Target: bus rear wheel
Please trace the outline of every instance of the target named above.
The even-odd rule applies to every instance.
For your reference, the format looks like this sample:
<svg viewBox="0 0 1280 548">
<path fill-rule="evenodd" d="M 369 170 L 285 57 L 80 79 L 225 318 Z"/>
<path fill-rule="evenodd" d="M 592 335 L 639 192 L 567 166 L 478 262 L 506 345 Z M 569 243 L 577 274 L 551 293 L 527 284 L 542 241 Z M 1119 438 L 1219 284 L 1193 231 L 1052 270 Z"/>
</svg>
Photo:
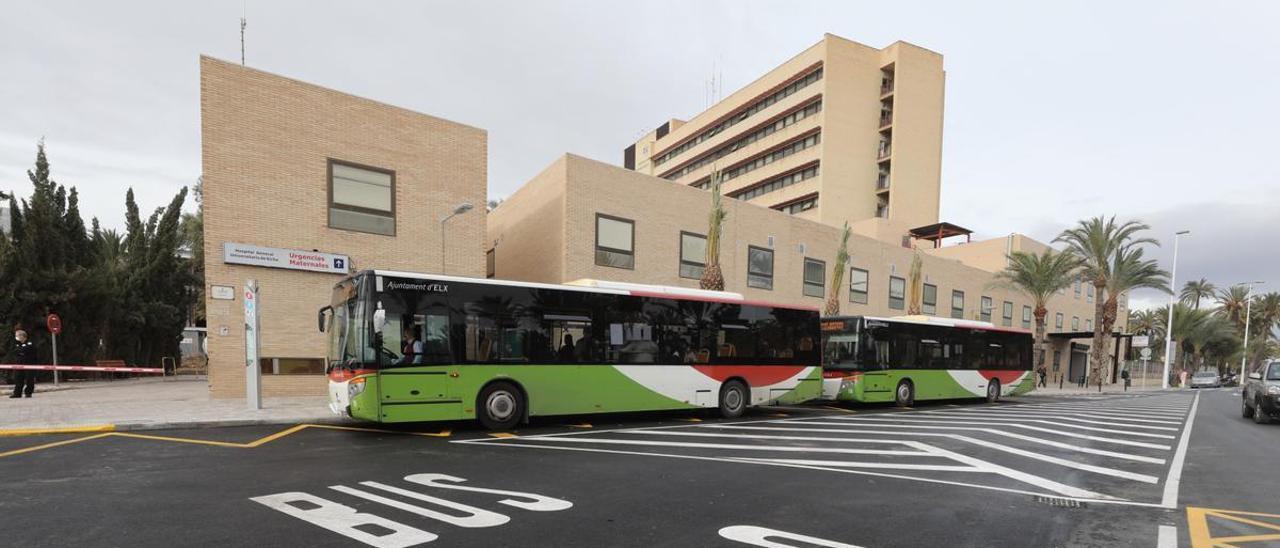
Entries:
<svg viewBox="0 0 1280 548">
<path fill-rule="evenodd" d="M 999 401 L 1001 396 L 1001 388 L 999 380 L 995 379 L 991 379 L 987 386 L 986 402 L 991 403 L 995 403 Z"/>
<path fill-rule="evenodd" d="M 720 392 L 719 405 L 720 412 L 723 417 L 729 419 L 737 418 L 743 415 L 748 404 L 749 398 L 749 393 L 745 384 L 738 380 L 730 380 L 723 385 Z"/>
<path fill-rule="evenodd" d="M 899 407 L 911 407 L 914 402 L 914 386 L 912 382 L 908 380 L 904 380 L 899 382 L 895 391 L 895 404 Z"/>
<path fill-rule="evenodd" d="M 505 382 L 497 382 L 486 386 L 479 394 L 476 404 L 477 415 L 482 425 L 487 429 L 497 431 L 512 430 L 525 415 L 525 402 L 521 391 L 511 383 Z"/>
</svg>

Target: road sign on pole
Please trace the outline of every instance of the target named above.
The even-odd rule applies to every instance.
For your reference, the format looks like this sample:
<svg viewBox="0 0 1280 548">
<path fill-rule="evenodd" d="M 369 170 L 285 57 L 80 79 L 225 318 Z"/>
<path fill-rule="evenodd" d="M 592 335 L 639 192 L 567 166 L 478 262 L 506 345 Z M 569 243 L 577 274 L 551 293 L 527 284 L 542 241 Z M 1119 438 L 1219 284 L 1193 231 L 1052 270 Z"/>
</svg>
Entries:
<svg viewBox="0 0 1280 548">
<path fill-rule="evenodd" d="M 260 337 L 259 332 L 259 290 L 256 280 L 251 279 L 246 281 L 243 297 L 244 303 L 245 329 L 246 369 L 246 397 L 248 408 L 256 410 L 261 408 L 261 370 L 259 356 Z"/>
<path fill-rule="evenodd" d="M 60 317 L 56 314 L 51 313 L 47 316 L 46 325 L 52 336 L 52 363 L 55 367 L 53 372 L 54 384 L 57 387 L 59 383 L 59 374 L 56 368 L 58 364 L 57 343 L 57 335 L 61 333 L 62 327 Z"/>
<path fill-rule="evenodd" d="M 1133 348 L 1147 348 L 1149 345 L 1149 336 L 1145 335 L 1135 335 L 1131 338 L 1130 345 Z"/>
</svg>

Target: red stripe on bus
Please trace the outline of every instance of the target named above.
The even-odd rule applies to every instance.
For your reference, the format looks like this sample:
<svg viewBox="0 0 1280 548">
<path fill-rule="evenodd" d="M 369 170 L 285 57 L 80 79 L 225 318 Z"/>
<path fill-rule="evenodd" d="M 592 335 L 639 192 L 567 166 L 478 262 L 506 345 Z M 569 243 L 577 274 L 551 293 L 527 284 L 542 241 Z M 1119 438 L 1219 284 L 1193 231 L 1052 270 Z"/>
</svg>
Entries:
<svg viewBox="0 0 1280 548">
<path fill-rule="evenodd" d="M 755 387 L 776 384 L 791 378 L 801 373 L 806 366 L 793 366 L 789 365 L 773 366 L 749 365 L 694 365 L 694 369 L 715 380 L 722 382 L 734 377 L 742 378 L 751 386 Z"/>
<path fill-rule="evenodd" d="M 365 369 L 350 370 L 339 368 L 335 368 L 329 372 L 328 377 L 331 380 L 335 382 L 346 382 L 358 376 L 374 374 L 377 370 Z"/>
<path fill-rule="evenodd" d="M 1022 370 L 1010 371 L 1008 370 L 978 370 L 979 374 L 984 378 L 988 380 L 997 379 L 1003 384 L 1007 385 L 1017 381 L 1023 375 L 1028 371 Z"/>
</svg>

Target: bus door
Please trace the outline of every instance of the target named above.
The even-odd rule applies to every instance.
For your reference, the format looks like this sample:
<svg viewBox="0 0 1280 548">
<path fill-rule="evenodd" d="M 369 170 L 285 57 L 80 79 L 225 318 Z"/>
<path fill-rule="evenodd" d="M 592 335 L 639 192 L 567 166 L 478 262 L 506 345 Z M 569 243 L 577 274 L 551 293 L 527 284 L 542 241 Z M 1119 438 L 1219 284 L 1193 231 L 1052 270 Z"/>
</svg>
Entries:
<svg viewBox="0 0 1280 548">
<path fill-rule="evenodd" d="M 392 314 L 387 319 L 387 324 L 383 331 L 384 346 L 387 350 L 380 372 L 380 403 L 385 406 L 437 405 L 443 403 L 457 403 L 458 397 L 455 385 L 458 374 L 458 367 L 454 361 L 449 342 L 449 311 L 443 300 L 436 303 L 422 303 L 403 314 Z"/>
<path fill-rule="evenodd" d="M 863 329 L 863 344 L 867 346 L 863 351 L 865 358 L 862 364 L 864 388 L 864 392 L 890 392 L 895 389 L 896 384 L 886 368 L 891 367 L 890 341 L 891 333 L 887 323 L 868 321 Z"/>
</svg>

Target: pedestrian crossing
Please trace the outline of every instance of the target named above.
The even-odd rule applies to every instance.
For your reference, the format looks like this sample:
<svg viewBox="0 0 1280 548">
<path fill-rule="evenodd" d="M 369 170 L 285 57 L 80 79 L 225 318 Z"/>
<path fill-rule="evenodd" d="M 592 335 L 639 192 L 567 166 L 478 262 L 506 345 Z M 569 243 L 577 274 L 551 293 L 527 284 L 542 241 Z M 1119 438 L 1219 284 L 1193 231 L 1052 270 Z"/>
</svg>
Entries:
<svg viewBox="0 0 1280 548">
<path fill-rule="evenodd" d="M 775 466 L 848 475 L 869 475 L 1047 496 L 1120 503 L 1159 504 L 1162 490 L 1177 477 L 1174 454 L 1192 419 L 1195 394 L 1164 393 L 1103 400 L 1074 399 L 1032 404 L 953 405 L 903 410 L 865 410 L 854 408 L 790 418 L 775 418 L 527 435 L 456 441 L 465 444 L 704 460 L 743 465 Z"/>
</svg>

